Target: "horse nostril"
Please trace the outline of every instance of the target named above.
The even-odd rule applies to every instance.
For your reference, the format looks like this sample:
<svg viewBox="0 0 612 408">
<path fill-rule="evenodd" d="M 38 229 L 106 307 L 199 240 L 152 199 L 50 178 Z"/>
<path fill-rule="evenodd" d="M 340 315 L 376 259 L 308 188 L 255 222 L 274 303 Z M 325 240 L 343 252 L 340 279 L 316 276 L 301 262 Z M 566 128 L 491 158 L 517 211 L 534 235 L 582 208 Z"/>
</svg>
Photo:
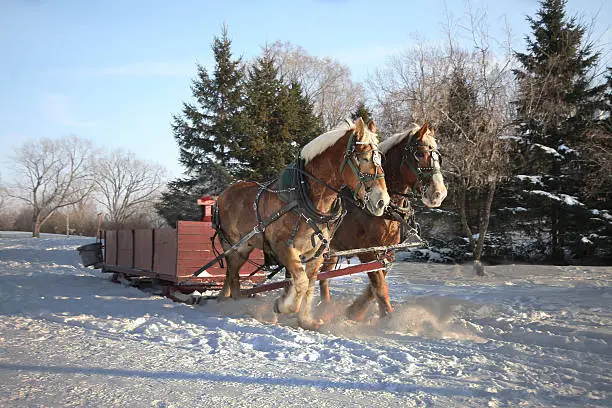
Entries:
<svg viewBox="0 0 612 408">
<path fill-rule="evenodd" d="M 384 207 L 385 203 L 384 205 L 384 200 L 380 199 L 382 200 L 379 200 L 377 204 L 377 208 L 379 208 L 379 209 Z"/>
<path fill-rule="evenodd" d="M 436 192 L 435 195 L 435 199 L 436 199 L 440 198 L 441 194 L 440 192 Z"/>
</svg>

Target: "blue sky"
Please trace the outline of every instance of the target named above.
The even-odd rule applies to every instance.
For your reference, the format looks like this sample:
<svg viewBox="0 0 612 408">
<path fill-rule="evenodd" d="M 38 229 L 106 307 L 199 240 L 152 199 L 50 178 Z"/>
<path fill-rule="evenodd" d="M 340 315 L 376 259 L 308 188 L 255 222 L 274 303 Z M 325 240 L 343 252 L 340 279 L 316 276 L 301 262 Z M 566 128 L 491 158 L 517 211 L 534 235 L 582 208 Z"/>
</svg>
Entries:
<svg viewBox="0 0 612 408">
<path fill-rule="evenodd" d="M 135 1 L 2 0 L 0 7 L 0 181 L 10 178 L 7 159 L 24 141 L 46 137 L 53 138 L 72 134 L 93 140 L 96 147 L 121 148 L 132 151 L 140 158 L 163 165 L 174 178 L 183 172 L 178 163 L 178 152 L 170 127 L 172 114 L 180 113 L 183 101 L 190 100 L 190 84 L 196 73 L 196 62 L 210 67 L 213 61 L 210 46 L 214 36 L 220 34 L 223 23 L 227 23 L 235 54 L 250 58 L 259 54 L 262 45 L 280 40 L 301 46 L 313 55 L 334 58 L 348 65 L 356 81 L 364 80 L 391 55 L 409 47 L 414 41 L 414 34 L 433 41 L 440 40 L 445 3 L 454 17 L 461 17 L 466 11 L 465 1 L 446 0 L 389 0 L 367 1 L 348 0 L 272 1 Z M 524 15 L 533 15 L 538 8 L 536 0 L 497 1 L 472 0 L 473 8 L 487 10 L 492 35 L 501 35 L 502 17 L 506 17 L 512 29 L 514 48 L 521 49 L 524 45 L 523 36 L 530 32 Z M 612 2 L 605 0 L 569 0 L 568 13 L 582 15 L 587 22 L 598 12 L 596 32 L 609 51 L 611 42 Z"/>
</svg>

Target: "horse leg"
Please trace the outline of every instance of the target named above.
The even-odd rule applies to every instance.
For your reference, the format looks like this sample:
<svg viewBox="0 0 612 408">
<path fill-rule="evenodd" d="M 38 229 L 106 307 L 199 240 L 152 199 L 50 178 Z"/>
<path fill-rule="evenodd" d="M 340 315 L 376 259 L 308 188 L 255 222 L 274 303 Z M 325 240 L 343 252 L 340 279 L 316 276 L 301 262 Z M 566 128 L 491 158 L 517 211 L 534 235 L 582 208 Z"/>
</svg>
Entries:
<svg viewBox="0 0 612 408">
<path fill-rule="evenodd" d="M 241 297 L 240 288 L 240 280 L 239 271 L 246 261 L 253 248 L 252 247 L 248 247 L 242 250 L 242 248 L 226 256 L 226 274 L 221 292 L 217 298 L 221 300 L 230 297 L 234 299 L 238 299 Z"/>
<path fill-rule="evenodd" d="M 368 275 L 370 282 L 365 290 L 353 303 L 347 310 L 347 315 L 350 319 L 358 321 L 363 320 L 368 307 L 372 300 L 376 299 L 379 307 L 379 317 L 382 318 L 388 317 L 394 310 L 390 302 L 388 291 L 388 286 L 386 282 L 386 270 L 376 270 L 378 271 L 368 273 Z"/>
<path fill-rule="evenodd" d="M 329 280 L 325 279 L 319 282 L 320 291 L 321 303 L 327 304 L 331 303 L 330 291 L 329 286 Z"/>
<path fill-rule="evenodd" d="M 285 289 L 281 297 L 275 301 L 274 310 L 277 313 L 291 313 L 299 311 L 303 299 L 308 289 L 309 281 L 304 268 L 299 258 L 298 253 L 295 249 L 289 248 L 288 250 L 293 252 L 287 257 L 288 259 L 285 263 L 285 268 L 290 274 L 293 281 L 291 285 Z"/>
<path fill-rule="evenodd" d="M 366 288 L 358 298 L 347 308 L 346 313 L 347 317 L 352 320 L 359 321 L 363 321 L 365 317 L 365 314 L 370 304 L 375 297 L 370 283 Z M 372 274 L 374 272 L 370 272 L 368 275 Z"/>
<path fill-rule="evenodd" d="M 319 282 L 320 291 L 321 303 L 326 304 L 331 303 L 330 291 L 329 286 L 329 279 L 324 279 Z M 324 262 L 321 267 L 320 272 L 326 272 L 332 270 L 336 264 L 338 259 L 337 257 L 333 257 Z"/>
<path fill-rule="evenodd" d="M 380 318 L 384 318 L 388 317 L 394 310 L 391 305 L 388 290 L 388 285 L 386 281 L 386 270 L 379 270 L 369 274 L 370 282 L 369 286 L 374 296 L 376 297 L 379 309 L 379 314 Z"/>
<path fill-rule="evenodd" d="M 312 318 L 311 311 L 311 305 L 314 292 L 316 284 L 316 277 L 308 279 L 308 287 L 302 301 L 298 314 L 298 320 L 300 327 L 310 330 L 316 330 L 319 328 L 321 321 L 317 321 Z"/>
<path fill-rule="evenodd" d="M 305 329 L 316 330 L 319 328 L 321 322 L 313 320 L 311 313 L 311 305 L 316 283 L 317 273 L 318 272 L 322 262 L 322 258 L 313 260 L 309 266 L 308 264 L 306 273 L 308 278 L 308 286 L 300 308 L 298 314 L 298 321 L 301 327 Z"/>
</svg>

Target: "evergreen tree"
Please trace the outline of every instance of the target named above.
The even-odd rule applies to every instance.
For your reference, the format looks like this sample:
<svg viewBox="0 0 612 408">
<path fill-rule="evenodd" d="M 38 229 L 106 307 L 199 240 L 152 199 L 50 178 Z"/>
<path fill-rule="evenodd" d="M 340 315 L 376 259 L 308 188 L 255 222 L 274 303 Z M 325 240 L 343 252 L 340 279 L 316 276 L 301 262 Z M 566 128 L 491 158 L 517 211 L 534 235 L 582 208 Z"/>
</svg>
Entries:
<svg viewBox="0 0 612 408">
<path fill-rule="evenodd" d="M 350 118 L 354 121 L 358 119 L 360 116 L 364 121 L 366 123 L 367 123 L 372 119 L 372 115 L 371 112 L 364 102 L 360 102 L 355 111 Z"/>
<path fill-rule="evenodd" d="M 166 220 L 169 226 L 176 227 L 177 220 L 190 220 L 195 221 L 203 219 L 201 209 L 197 204 L 197 199 L 204 195 L 210 195 L 214 196 L 220 194 L 229 183 L 231 177 L 225 168 L 219 164 L 213 162 L 209 162 L 203 167 L 203 171 L 198 174 L 194 177 L 174 180 L 168 183 L 168 191 L 163 193 L 159 202 L 155 204 L 156 211 Z"/>
<path fill-rule="evenodd" d="M 581 185 L 587 174 L 578 165 L 581 155 L 579 150 L 587 131 L 592 124 L 596 109 L 602 104 L 604 87 L 592 85 L 590 75 L 598 60 L 599 53 L 594 52 L 592 43 L 583 44 L 585 28 L 573 18 L 567 19 L 565 13 L 566 0 L 542 0 L 536 18 L 528 17 L 533 37 L 526 37 L 527 52 L 515 54 L 520 66 L 514 72 L 518 84 L 519 96 L 517 102 L 518 129 L 522 137 L 520 163 L 522 180 L 529 185 L 519 186 L 518 193 L 532 209 L 534 217 L 545 216 L 544 230 L 550 235 L 550 254 L 554 262 L 560 263 L 564 262 L 564 246 L 575 242 L 584 226 L 582 222 L 585 208 L 581 196 Z"/>
<path fill-rule="evenodd" d="M 288 164 L 296 158 L 300 146 L 322 133 L 322 123 L 312 112 L 312 106 L 303 95 L 301 88 L 297 83 L 286 84 L 281 81 L 271 53 L 266 49 L 263 56 L 259 57 L 249 70 L 247 84 L 247 102 L 245 108 L 245 131 L 241 146 L 240 161 L 244 163 L 240 176 L 245 179 L 263 181 L 276 177 Z"/>
<path fill-rule="evenodd" d="M 177 219 L 201 219 L 196 201 L 202 194 L 214 195 L 220 193 L 229 183 L 231 179 L 230 174 L 234 175 L 239 172 L 240 164 L 236 159 L 242 130 L 242 112 L 244 101 L 243 67 L 241 59 L 232 59 L 231 42 L 228 36 L 227 27 L 223 27 L 222 37 L 214 39 L 212 49 L 215 60 L 215 67 L 211 77 L 203 66 L 197 65 L 198 73 L 192 84 L 191 88 L 195 103 L 184 103 L 181 115 L 174 115 L 172 125 L 174 136 L 180 148 L 180 162 L 186 169 L 187 178 L 171 181 L 168 185 L 168 190 L 156 206 L 158 213 L 163 216 L 170 225 L 175 225 Z"/>
<path fill-rule="evenodd" d="M 227 29 L 225 26 L 221 38 L 215 37 L 212 47 L 215 60 L 215 67 L 211 77 L 204 66 L 198 65 L 198 74 L 191 87 L 196 104 L 184 103 L 182 115 L 175 115 L 172 126 L 175 138 L 180 148 L 180 161 L 190 175 L 197 175 L 203 165 L 210 161 L 220 164 L 232 172 L 237 164 L 232 159 L 237 151 L 241 132 L 241 109 L 243 105 L 243 71 L 241 58 L 233 60 L 231 50 L 231 41 L 228 36 Z"/>
</svg>

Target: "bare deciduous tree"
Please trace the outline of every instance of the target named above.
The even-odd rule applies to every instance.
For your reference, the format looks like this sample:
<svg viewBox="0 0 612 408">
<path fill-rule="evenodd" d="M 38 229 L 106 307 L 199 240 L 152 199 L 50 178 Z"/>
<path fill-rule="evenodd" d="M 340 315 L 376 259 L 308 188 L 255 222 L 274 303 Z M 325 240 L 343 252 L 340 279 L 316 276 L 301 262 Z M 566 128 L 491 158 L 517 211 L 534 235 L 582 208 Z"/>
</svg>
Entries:
<svg viewBox="0 0 612 408">
<path fill-rule="evenodd" d="M 310 55 L 302 48 L 287 42 L 275 42 L 270 48 L 274 56 L 281 77 L 286 81 L 299 83 L 307 97 L 313 102 L 316 114 L 320 115 L 327 129 L 336 125 L 350 112 L 354 111 L 360 102 L 365 101 L 365 95 L 363 87 L 351 80 L 350 68 L 331 58 L 321 58 Z"/>
<path fill-rule="evenodd" d="M 40 237 L 40 227 L 59 209 L 73 205 L 80 202 L 91 194 L 93 187 L 93 176 L 91 166 L 93 151 L 90 142 L 73 136 L 57 139 L 44 139 L 34 142 L 27 142 L 20 148 L 16 149 L 16 153 L 11 159 L 13 163 L 16 181 L 9 189 L 9 196 L 24 202 L 32 209 L 32 233 L 34 237 Z"/>
<path fill-rule="evenodd" d="M 447 78 L 451 67 L 445 59 L 445 50 L 419 40 L 416 46 L 390 59 L 384 67 L 376 70 L 374 76 L 367 81 L 368 89 L 376 103 L 375 107 L 378 117 L 377 125 L 383 133 L 390 134 L 399 132 L 409 127 L 414 122 L 422 124 L 426 121 L 437 123 L 441 117 L 440 108 L 445 103 L 447 92 Z"/>
<path fill-rule="evenodd" d="M 8 190 L 7 189 L 2 182 L 0 177 L 0 230 L 12 228 L 14 223 L 15 216 L 15 212 L 10 210 L 8 202 L 9 202 Z"/>
<path fill-rule="evenodd" d="M 151 204 L 159 195 L 164 187 L 167 180 L 165 169 L 158 165 L 148 163 L 138 159 L 131 153 L 120 150 L 114 150 L 107 155 L 99 158 L 96 162 L 96 201 L 105 209 L 107 221 L 114 224 L 122 224 L 134 217 L 141 211 L 153 211 Z"/>
<path fill-rule="evenodd" d="M 385 132 L 392 133 L 405 129 L 412 121 L 422 124 L 427 121 L 431 122 L 437 130 L 437 135 L 445 152 L 443 169 L 450 179 L 452 188 L 449 192 L 455 196 L 463 230 L 469 237 L 475 260 L 479 262 L 482 254 L 495 189 L 500 180 L 505 176 L 508 146 L 500 138 L 512 122 L 511 105 L 513 85 L 509 69 L 510 57 L 499 59 L 494 55 L 486 29 L 486 16 L 478 16 L 470 12 L 463 29 L 473 46 L 463 50 L 458 44 L 459 35 L 449 23 L 447 45 L 442 47 L 421 42 L 414 48 L 392 59 L 368 81 L 369 88 L 377 103 L 375 108 L 379 116 L 377 123 Z M 479 233 L 475 235 L 468 219 L 468 196 L 484 195 L 475 229 Z"/>
<path fill-rule="evenodd" d="M 462 227 L 470 242 L 474 258 L 478 267 L 481 258 L 489 222 L 492 204 L 496 188 L 502 179 L 507 176 L 509 170 L 508 157 L 509 144 L 500 138 L 513 124 L 512 104 L 514 88 L 513 79 L 510 71 L 511 55 L 509 47 L 504 58 L 498 58 L 492 51 L 492 46 L 488 31 L 486 15 L 474 13 L 470 10 L 468 14 L 469 22 L 464 28 L 472 42 L 472 49 L 463 51 L 456 43 L 457 35 L 448 27 L 448 60 L 451 66 L 448 84 L 448 95 L 447 104 L 440 111 L 443 116 L 441 127 L 448 136 L 445 141 L 447 149 L 456 153 L 449 156 L 445 166 L 454 179 L 459 211 Z M 468 220 L 469 196 L 484 196 L 484 200 L 478 200 L 477 219 L 475 225 L 470 225 Z M 475 268 L 478 274 L 484 274 L 483 268 Z"/>
</svg>

